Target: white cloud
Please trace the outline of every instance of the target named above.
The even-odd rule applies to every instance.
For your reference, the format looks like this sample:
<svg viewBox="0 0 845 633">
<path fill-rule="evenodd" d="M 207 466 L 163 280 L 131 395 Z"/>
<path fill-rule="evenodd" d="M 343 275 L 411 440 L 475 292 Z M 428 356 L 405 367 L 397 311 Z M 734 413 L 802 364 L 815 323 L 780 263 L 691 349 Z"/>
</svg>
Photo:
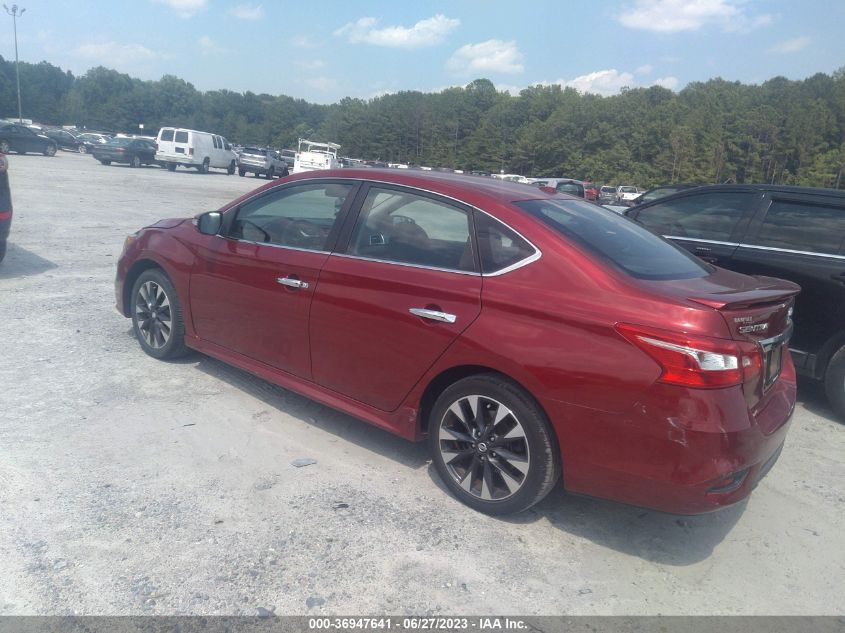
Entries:
<svg viewBox="0 0 845 633">
<path fill-rule="evenodd" d="M 725 31 L 736 32 L 743 32 L 771 24 L 773 16 L 766 14 L 747 16 L 743 0 L 637 0 L 634 4 L 625 8 L 617 18 L 620 23 L 628 28 L 667 33 L 696 30 L 715 23 Z"/>
<path fill-rule="evenodd" d="M 799 52 L 808 46 L 812 42 L 812 38 L 805 36 L 803 36 L 781 42 L 773 46 L 769 49 L 769 53 L 787 54 Z"/>
<path fill-rule="evenodd" d="M 306 85 L 314 89 L 321 91 L 328 91 L 332 89 L 337 85 L 337 81 L 333 78 L 324 76 L 310 78 L 305 80 Z"/>
<path fill-rule="evenodd" d="M 653 65 L 647 64 L 638 67 L 634 72 L 638 75 L 648 75 L 652 73 L 654 69 Z"/>
<path fill-rule="evenodd" d="M 661 78 L 656 79 L 649 85 L 653 85 L 660 86 L 666 88 L 670 90 L 674 90 L 678 85 L 679 81 L 676 77 L 672 76 L 669 76 Z"/>
<path fill-rule="evenodd" d="M 140 44 L 122 44 L 112 41 L 101 43 L 88 43 L 78 46 L 73 52 L 77 57 L 110 66 L 130 66 L 138 62 L 148 61 L 165 57 L 164 55 L 155 52 Z"/>
<path fill-rule="evenodd" d="M 633 74 L 629 72 L 620 72 L 615 69 L 609 69 L 593 72 L 585 75 L 579 76 L 571 80 L 560 80 L 557 82 L 564 86 L 574 88 L 580 92 L 585 93 L 592 93 L 606 96 L 618 93 L 624 87 L 634 87 L 635 83 Z"/>
<path fill-rule="evenodd" d="M 412 49 L 435 45 L 441 43 L 449 33 L 459 25 L 460 21 L 456 19 L 448 18 L 440 13 L 430 18 L 419 21 L 411 27 L 393 26 L 378 28 L 378 19 L 371 17 L 361 18 L 355 22 L 351 22 L 336 30 L 333 35 L 344 37 L 351 43 L 367 43 L 380 46 Z"/>
<path fill-rule="evenodd" d="M 323 60 L 315 59 L 316 60 L 299 61 L 295 62 L 295 65 L 302 69 L 309 70 L 315 70 L 323 68 L 327 65 Z"/>
<path fill-rule="evenodd" d="M 215 44 L 213 40 L 209 36 L 205 35 L 198 38 L 198 43 L 201 48 L 206 50 L 210 50 L 214 48 Z"/>
<path fill-rule="evenodd" d="M 253 21 L 262 19 L 264 16 L 264 11 L 262 5 L 241 4 L 234 7 L 229 11 L 231 15 L 238 19 L 245 20 L 251 20 Z"/>
<path fill-rule="evenodd" d="M 306 49 L 313 49 L 318 47 L 317 43 L 309 36 L 300 34 L 295 36 L 291 38 L 290 43 L 294 47 Z"/>
<path fill-rule="evenodd" d="M 206 7 L 208 0 L 153 0 L 154 2 L 166 5 L 175 10 L 182 18 L 189 18 L 191 17 Z"/>
<path fill-rule="evenodd" d="M 504 41 L 492 39 L 476 44 L 467 44 L 458 49 L 447 62 L 447 69 L 457 74 L 481 74 L 489 72 L 495 73 L 518 74 L 524 72 L 523 55 L 519 50 L 515 41 Z"/>
</svg>

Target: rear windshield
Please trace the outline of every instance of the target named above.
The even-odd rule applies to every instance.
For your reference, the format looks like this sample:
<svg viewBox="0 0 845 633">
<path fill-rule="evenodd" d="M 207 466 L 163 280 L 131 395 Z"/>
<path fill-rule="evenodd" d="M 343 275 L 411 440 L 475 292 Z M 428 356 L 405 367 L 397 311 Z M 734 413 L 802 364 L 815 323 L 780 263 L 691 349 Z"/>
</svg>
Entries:
<svg viewBox="0 0 845 633">
<path fill-rule="evenodd" d="M 257 155 L 263 156 L 266 154 L 266 150 L 261 149 L 253 147 L 245 147 L 241 153 Z"/>
<path fill-rule="evenodd" d="M 702 262 L 678 247 L 625 217 L 589 203 L 575 200 L 550 199 L 515 202 L 518 206 L 593 254 L 629 275 L 638 279 L 659 280 L 699 278 L 710 274 L 710 269 Z"/>
<path fill-rule="evenodd" d="M 184 131 L 177 131 L 175 134 L 175 142 L 180 143 L 188 143 L 188 132 Z"/>
<path fill-rule="evenodd" d="M 636 193 L 637 191 L 636 187 L 630 186 L 622 186 L 618 188 L 618 192 L 623 193 Z"/>
<path fill-rule="evenodd" d="M 108 141 L 108 145 L 117 146 L 126 146 L 131 143 L 133 139 L 121 137 L 122 138 L 113 138 Z"/>
</svg>

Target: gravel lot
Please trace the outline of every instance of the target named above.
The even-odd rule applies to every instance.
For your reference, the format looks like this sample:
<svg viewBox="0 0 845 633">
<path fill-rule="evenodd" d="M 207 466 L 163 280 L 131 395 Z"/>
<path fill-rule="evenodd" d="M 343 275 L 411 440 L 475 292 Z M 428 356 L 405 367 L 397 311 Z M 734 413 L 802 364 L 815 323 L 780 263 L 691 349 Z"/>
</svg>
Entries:
<svg viewBox="0 0 845 633">
<path fill-rule="evenodd" d="M 160 218 L 183 216 L 215 208 L 264 181 L 223 174 L 98 165 L 91 157 L 62 152 L 54 158 L 12 155 L 10 168 L 15 214 L 7 257 L 0 272 L 0 614 L 255 614 L 264 609 L 280 614 L 841 614 L 845 556 L 845 459 L 845 427 L 833 417 L 814 385 L 802 385 L 797 413 L 782 458 L 746 504 L 704 517 L 677 517 L 555 492 L 534 510 L 503 521 L 477 514 L 450 498 L 428 463 L 426 450 L 199 354 L 169 364 L 145 356 L 131 335 L 130 323 L 114 309 L 113 277 L 124 236 Z M 294 469 L 297 458 L 316 458 L 316 464 Z"/>
</svg>

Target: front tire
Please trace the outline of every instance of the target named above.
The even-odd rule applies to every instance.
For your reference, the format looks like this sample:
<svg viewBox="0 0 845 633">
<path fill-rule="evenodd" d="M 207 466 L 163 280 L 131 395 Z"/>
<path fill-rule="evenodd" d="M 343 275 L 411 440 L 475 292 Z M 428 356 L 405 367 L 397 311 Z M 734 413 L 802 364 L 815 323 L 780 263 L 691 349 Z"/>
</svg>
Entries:
<svg viewBox="0 0 845 633">
<path fill-rule="evenodd" d="M 9 142 L 6 140 L 0 140 L 0 153 L 7 154 L 11 153 L 11 148 Z"/>
<path fill-rule="evenodd" d="M 274 167 L 271 167 L 268 171 L 266 176 L 268 180 L 273 180 L 275 176 L 275 171 Z"/>
<path fill-rule="evenodd" d="M 80 145 L 78 148 L 78 152 L 81 154 L 85 154 L 87 153 L 87 149 L 85 145 Z"/>
<path fill-rule="evenodd" d="M 244 177 L 246 173 L 247 172 L 243 169 L 239 169 L 238 172 L 238 173 L 240 177 Z"/>
<path fill-rule="evenodd" d="M 175 358 L 186 353 L 187 349 L 184 343 L 184 329 L 181 306 L 172 283 L 161 269 L 153 268 L 143 272 L 134 283 L 131 292 L 131 312 L 134 332 L 144 352 L 157 359 L 166 359 Z"/>
<path fill-rule="evenodd" d="M 54 144 L 49 144 L 44 148 L 43 153 L 46 156 L 51 157 L 55 155 L 57 151 L 57 146 Z"/>
<path fill-rule="evenodd" d="M 232 175 L 234 174 L 236 169 L 236 165 L 235 161 L 231 161 L 227 169 L 227 175 Z"/>
<path fill-rule="evenodd" d="M 7 242 L 4 238 L 4 240 L 0 241 L 0 262 L 2 262 L 5 257 L 7 248 Z"/>
<path fill-rule="evenodd" d="M 134 168 L 138 168 L 141 167 L 141 161 L 140 156 L 136 155 L 132 158 L 130 165 L 130 167 Z"/>
<path fill-rule="evenodd" d="M 101 164 L 106 165 L 110 165 L 112 161 L 104 159 L 100 159 Z"/>
<path fill-rule="evenodd" d="M 561 470 L 557 442 L 543 411 L 530 395 L 517 385 L 501 375 L 492 373 L 473 376 L 460 380 L 445 390 L 436 401 L 429 418 L 429 444 L 434 466 L 446 485 L 459 500 L 479 511 L 493 516 L 520 512 L 537 503 L 549 493 L 559 479 Z"/>
<path fill-rule="evenodd" d="M 841 418 L 845 418 L 845 346 L 843 346 L 833 355 L 827 367 L 824 383 L 825 392 L 829 403 L 837 415 Z"/>
</svg>

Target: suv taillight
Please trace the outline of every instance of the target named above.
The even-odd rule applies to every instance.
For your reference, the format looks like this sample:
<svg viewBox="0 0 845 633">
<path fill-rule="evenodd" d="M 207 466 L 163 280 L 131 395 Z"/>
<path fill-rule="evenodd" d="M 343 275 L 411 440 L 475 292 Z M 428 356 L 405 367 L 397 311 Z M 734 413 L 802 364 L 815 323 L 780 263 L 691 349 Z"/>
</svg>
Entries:
<svg viewBox="0 0 845 633">
<path fill-rule="evenodd" d="M 750 343 L 671 332 L 649 327 L 624 324 L 617 324 L 616 328 L 619 333 L 653 359 L 663 370 L 659 382 L 699 388 L 718 388 L 739 385 L 751 381 L 761 373 L 762 360 L 758 346 Z"/>
</svg>

